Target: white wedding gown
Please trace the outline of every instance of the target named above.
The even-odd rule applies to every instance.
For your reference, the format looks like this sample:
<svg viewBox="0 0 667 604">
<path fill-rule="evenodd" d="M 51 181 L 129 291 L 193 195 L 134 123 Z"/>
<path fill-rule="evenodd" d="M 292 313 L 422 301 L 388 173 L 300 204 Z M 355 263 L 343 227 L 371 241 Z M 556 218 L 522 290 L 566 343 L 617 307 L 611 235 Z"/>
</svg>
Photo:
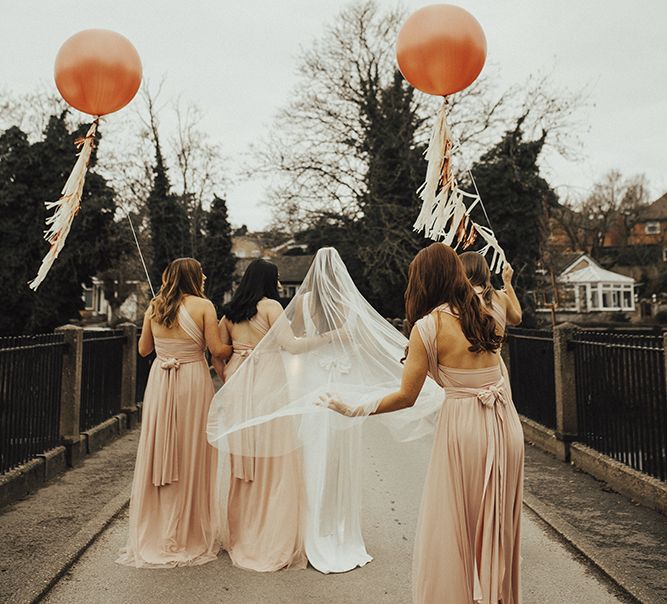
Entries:
<svg viewBox="0 0 667 604">
<path fill-rule="evenodd" d="M 322 573 L 345 572 L 366 564 L 372 559 L 365 548 L 361 527 L 362 499 L 362 471 L 367 455 L 362 445 L 363 424 L 367 421 L 382 422 L 399 441 L 411 440 L 432 432 L 433 421 L 442 404 L 442 390 L 428 379 L 413 408 L 372 418 L 342 416 L 321 405 L 320 397 L 329 392 L 352 405 L 374 408 L 381 397 L 399 388 L 403 368 L 400 361 L 408 340 L 370 306 L 357 289 L 338 253 L 332 247 L 319 250 L 298 293 L 248 358 L 217 393 L 211 404 L 207 429 L 208 441 L 224 454 L 255 459 L 282 459 L 291 453 L 301 466 L 304 507 L 302 519 L 304 550 L 311 565 Z M 267 488 L 267 497 L 275 496 Z"/>
<path fill-rule="evenodd" d="M 362 424 L 350 428 L 348 418 L 331 413 L 324 415 L 303 415 L 300 433 L 303 444 L 304 478 L 307 500 L 304 539 L 305 552 L 311 565 L 322 573 L 346 572 L 371 561 L 372 557 L 367 553 L 361 530 L 362 492 Z M 311 384 L 313 389 L 335 386 L 343 378 L 354 378 L 354 374 L 362 365 L 355 363 L 353 346 L 345 346 L 343 351 L 332 346 L 325 346 L 311 352 L 311 361 L 306 372 L 301 376 L 301 381 Z M 303 305 L 303 315 L 306 336 L 314 336 L 318 333 L 309 310 L 310 294 L 305 294 Z"/>
</svg>

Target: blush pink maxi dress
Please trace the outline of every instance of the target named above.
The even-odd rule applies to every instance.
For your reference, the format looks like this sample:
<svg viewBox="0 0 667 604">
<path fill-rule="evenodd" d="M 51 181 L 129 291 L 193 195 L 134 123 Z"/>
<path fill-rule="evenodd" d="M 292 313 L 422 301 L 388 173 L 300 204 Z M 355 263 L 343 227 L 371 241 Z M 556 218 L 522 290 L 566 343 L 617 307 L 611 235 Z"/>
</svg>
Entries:
<svg viewBox="0 0 667 604">
<path fill-rule="evenodd" d="M 438 418 L 430 463 L 428 468 L 417 528 L 413 566 L 413 597 L 416 604 L 516 604 L 520 603 L 520 523 L 521 517 L 524 449 L 521 424 L 500 366 L 476 370 L 450 368 L 438 364 L 436 312 L 454 313 L 445 304 L 416 323 L 429 358 L 429 373 L 444 390 L 446 397 Z"/>
<path fill-rule="evenodd" d="M 204 355 L 205 343 L 202 331 L 182 304 L 178 314 L 179 327 L 189 335 L 187 339 L 155 338 L 156 358 L 149 375 L 142 411 L 142 425 L 131 495 L 128 541 L 117 562 L 128 566 L 152 568 L 198 565 L 215 560 L 220 548 L 214 485 L 216 470 L 216 452 L 207 442 L 206 428 L 209 406 L 214 394 L 214 387 Z"/>
<path fill-rule="evenodd" d="M 229 454 L 230 468 L 229 487 L 226 510 L 227 529 L 224 546 L 235 566 L 260 572 L 271 572 L 286 568 L 305 569 L 307 565 L 303 542 L 303 526 L 305 499 L 302 464 L 299 452 L 295 451 L 282 456 L 257 458 Z M 252 354 L 254 346 L 233 340 L 233 354 L 223 372 L 226 382 Z M 259 427 L 253 434 L 259 438 L 282 437 L 271 432 L 282 429 L 279 425 Z M 263 336 L 269 331 L 269 325 L 256 315 L 248 322 Z M 284 373 L 264 377 L 268 391 L 274 387 L 273 379 L 285 379 Z M 276 372 L 282 363 L 276 362 Z"/>
</svg>

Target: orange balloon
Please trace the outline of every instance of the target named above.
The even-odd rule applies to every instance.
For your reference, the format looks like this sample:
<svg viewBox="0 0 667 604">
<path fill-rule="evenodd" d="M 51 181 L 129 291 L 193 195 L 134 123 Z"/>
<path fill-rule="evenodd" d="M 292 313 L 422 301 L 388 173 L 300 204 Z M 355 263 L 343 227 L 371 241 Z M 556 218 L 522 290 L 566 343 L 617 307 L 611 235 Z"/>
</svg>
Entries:
<svg viewBox="0 0 667 604">
<path fill-rule="evenodd" d="M 54 73 L 56 85 L 62 96 L 68 104 L 82 112 L 97 116 L 108 114 L 119 110 L 132 100 L 139 88 L 142 77 L 142 67 L 140 58 L 135 48 L 127 38 L 115 32 L 102 29 L 90 29 L 79 32 L 68 39 L 61 47 L 56 57 Z"/>
<path fill-rule="evenodd" d="M 398 66 L 405 79 L 414 87 L 428 94 L 444 96 L 464 89 L 475 80 L 483 68 L 486 57 L 486 39 L 480 23 L 468 12 L 461 7 L 445 4 L 427 6 L 418 10 L 409 17 L 399 32 L 396 49 Z"/>
</svg>

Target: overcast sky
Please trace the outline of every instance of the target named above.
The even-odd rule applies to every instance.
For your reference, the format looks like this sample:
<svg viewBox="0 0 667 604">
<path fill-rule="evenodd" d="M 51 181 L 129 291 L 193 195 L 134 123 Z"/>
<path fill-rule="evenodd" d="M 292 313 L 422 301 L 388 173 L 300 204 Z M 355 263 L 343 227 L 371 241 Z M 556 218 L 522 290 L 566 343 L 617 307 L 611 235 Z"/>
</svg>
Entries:
<svg viewBox="0 0 667 604">
<path fill-rule="evenodd" d="M 112 28 L 132 40 L 142 58 L 145 76 L 155 80 L 166 74 L 166 95 L 195 101 L 205 112 L 205 125 L 228 159 L 224 169 L 233 176 L 242 156 L 270 123 L 276 110 L 288 100 L 296 79 L 297 58 L 301 48 L 309 46 L 346 2 L 327 0 L 0 0 L 0 85 L 21 93 L 52 84 L 53 61 L 59 47 L 73 32 L 92 27 Z M 588 84 L 592 106 L 583 115 L 589 126 L 582 134 L 582 159 L 570 163 L 553 156 L 545 157 L 544 170 L 552 185 L 584 192 L 595 179 L 614 167 L 626 174 L 646 173 L 655 198 L 667 191 L 667 0 L 457 0 L 458 4 L 473 13 L 483 26 L 488 40 L 488 60 L 499 67 L 502 88 L 525 80 L 532 72 L 553 70 L 554 82 L 572 90 Z M 232 223 L 256 229 L 266 225 L 270 211 L 263 205 L 264 182 L 237 180 L 227 192 Z M 406 0 L 402 4 L 410 11 L 433 2 Z M 394 1 L 378 0 L 380 6 L 395 7 Z"/>
</svg>

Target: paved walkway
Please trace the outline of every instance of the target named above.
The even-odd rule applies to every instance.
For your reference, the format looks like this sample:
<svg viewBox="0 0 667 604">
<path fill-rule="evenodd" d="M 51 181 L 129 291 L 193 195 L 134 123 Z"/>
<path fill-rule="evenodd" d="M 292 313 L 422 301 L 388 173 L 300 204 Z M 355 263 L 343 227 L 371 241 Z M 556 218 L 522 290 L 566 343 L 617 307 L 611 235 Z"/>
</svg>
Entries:
<svg viewBox="0 0 667 604">
<path fill-rule="evenodd" d="M 544 517 L 579 548 L 606 570 L 608 574 L 642 602 L 649 604 L 667 604 L 667 517 L 634 503 L 609 488 L 606 483 L 599 481 L 570 465 L 558 461 L 535 447 L 526 446 L 524 501 Z"/>
<path fill-rule="evenodd" d="M 367 545 L 375 560 L 366 567 L 343 575 L 325 576 L 313 570 L 285 572 L 269 575 L 260 575 L 233 568 L 226 556 L 212 564 L 197 568 L 187 568 L 165 571 L 141 571 L 114 565 L 113 560 L 119 547 L 123 545 L 126 532 L 126 515 L 119 519 L 71 570 L 49 595 L 46 602 L 63 603 L 78 601 L 106 603 L 144 602 L 151 603 L 208 601 L 213 602 L 296 604 L 307 603 L 408 603 L 410 599 L 410 561 L 419 500 L 430 444 L 426 441 L 399 446 L 389 439 L 381 426 L 371 428 L 367 444 L 368 457 L 365 465 L 364 522 Z M 606 582 L 594 574 L 563 545 L 556 540 L 531 514 L 527 512 L 524 533 L 524 601 L 545 604 L 588 604 L 620 602 Z"/>
<path fill-rule="evenodd" d="M 87 460 L 83 466 L 68 473 L 25 500 L 0 513 L 0 602 L 31 602 L 69 559 L 74 561 L 80 551 L 115 515 L 119 516 L 46 597 L 48 602 L 158 602 L 162 603 L 198 601 L 248 603 L 262 602 L 279 603 L 409 603 L 410 560 L 420 493 L 430 445 L 426 441 L 398 446 L 377 426 L 370 430 L 367 447 L 364 523 L 367 546 L 375 560 L 366 567 L 343 575 L 324 576 L 311 569 L 264 575 L 234 569 L 226 556 L 204 567 L 151 571 L 130 569 L 113 564 L 118 548 L 124 544 L 127 519 L 122 507 L 127 497 L 138 433 L 133 432 Z M 666 548 L 667 520 L 605 489 L 603 484 L 528 446 L 526 473 L 526 497 L 544 515 L 569 519 L 569 527 L 577 527 L 576 536 L 590 541 L 594 531 L 601 552 L 627 559 L 631 574 L 650 588 L 644 602 L 664 602 L 658 569 Z M 523 593 L 525 604 L 598 603 L 631 602 L 526 507 L 523 534 Z"/>
<path fill-rule="evenodd" d="M 87 457 L 83 465 L 65 473 L 51 483 L 25 499 L 0 510 L 0 602 L 30 602 L 59 574 L 65 561 L 75 558 L 78 553 L 122 508 L 129 494 L 129 486 L 132 476 L 139 433 L 138 428 L 93 455 Z"/>
</svg>

